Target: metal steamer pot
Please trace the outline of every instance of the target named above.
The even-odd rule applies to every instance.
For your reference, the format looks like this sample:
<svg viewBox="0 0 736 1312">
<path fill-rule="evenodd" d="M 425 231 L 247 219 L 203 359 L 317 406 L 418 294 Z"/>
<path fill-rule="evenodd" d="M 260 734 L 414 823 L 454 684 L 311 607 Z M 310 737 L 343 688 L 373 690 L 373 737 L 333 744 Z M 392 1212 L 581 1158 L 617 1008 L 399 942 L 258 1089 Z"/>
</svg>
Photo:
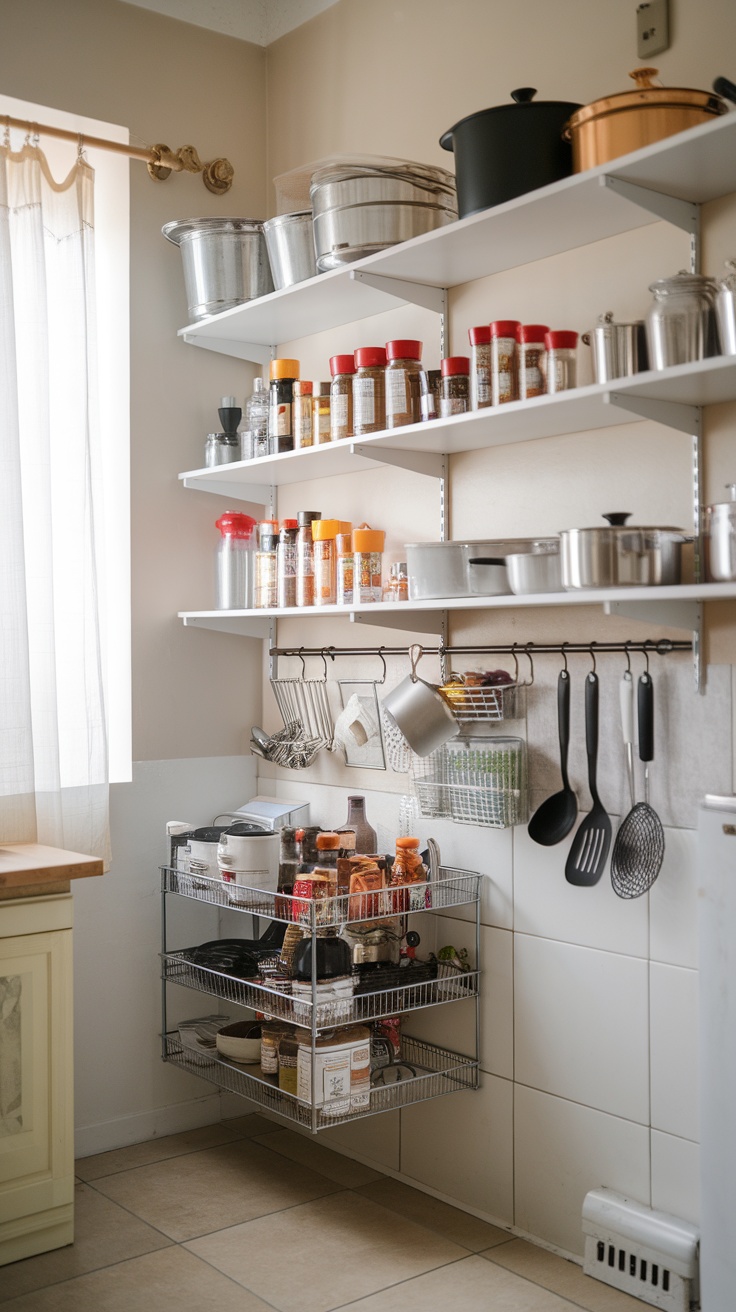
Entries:
<svg viewBox="0 0 736 1312">
<path fill-rule="evenodd" d="M 614 322 L 612 311 L 599 316 L 594 330 L 582 334 L 581 340 L 593 349 L 596 383 L 605 383 L 615 379 L 633 375 L 648 368 L 648 355 L 645 324 L 643 320 L 624 323 Z"/>
<path fill-rule="evenodd" d="M 275 288 L 279 290 L 315 276 L 317 272 L 314 244 L 312 210 L 306 210 L 282 214 L 264 222 L 263 229 Z"/>
<path fill-rule="evenodd" d="M 572 172 L 572 152 L 568 141 L 563 138 L 563 129 L 572 114 L 581 108 L 578 103 L 558 101 L 534 101 L 536 88 L 520 88 L 511 92 L 512 102 L 477 112 L 459 121 L 440 138 L 440 146 L 454 152 L 459 214 L 461 218 L 559 180 Z"/>
<path fill-rule="evenodd" d="M 658 75 L 658 68 L 642 67 L 628 74 L 636 83 L 635 89 L 599 99 L 573 113 L 565 129 L 565 137 L 572 145 L 573 173 L 586 170 L 712 119 L 726 112 L 728 106 L 720 96 L 712 92 L 683 88 L 654 87 L 651 79 Z"/>
<path fill-rule="evenodd" d="M 264 295 L 274 290 L 261 220 L 245 218 L 193 218 L 167 223 L 162 229 L 163 236 L 181 249 L 185 285 L 190 318 L 195 321 Z"/>
<path fill-rule="evenodd" d="M 693 541 L 693 537 L 676 528 L 664 527 L 643 527 L 626 525 L 629 513 L 617 512 L 604 515 L 610 526 L 604 527 L 562 530 L 560 534 L 562 588 L 569 590 L 632 586 L 651 586 L 677 584 L 682 580 L 682 545 Z"/>
<path fill-rule="evenodd" d="M 704 510 L 704 525 L 706 576 L 710 582 L 730 582 L 736 580 L 736 483 L 726 485 L 730 495 L 730 501 L 707 506 Z"/>
</svg>

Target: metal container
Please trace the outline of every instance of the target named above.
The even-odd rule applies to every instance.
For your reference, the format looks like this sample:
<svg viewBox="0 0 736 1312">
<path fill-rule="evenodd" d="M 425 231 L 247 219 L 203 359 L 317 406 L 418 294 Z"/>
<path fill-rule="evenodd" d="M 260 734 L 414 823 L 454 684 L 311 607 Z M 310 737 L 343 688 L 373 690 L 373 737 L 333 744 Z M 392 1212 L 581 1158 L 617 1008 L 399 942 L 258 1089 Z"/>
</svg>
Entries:
<svg viewBox="0 0 736 1312">
<path fill-rule="evenodd" d="M 426 600 L 434 598 L 508 594 L 509 590 L 504 558 L 510 553 L 528 551 L 531 539 L 497 540 L 462 542 L 428 542 L 405 545 L 410 600 Z"/>
<path fill-rule="evenodd" d="M 558 592 L 562 591 L 560 548 L 559 539 L 551 540 L 547 542 L 535 542 L 529 552 L 508 554 L 505 562 L 511 592 L 516 595 L 522 595 L 551 592 Z"/>
<path fill-rule="evenodd" d="M 605 383 L 615 379 L 633 375 L 648 368 L 648 355 L 644 320 L 625 323 L 616 323 L 610 311 L 599 317 L 592 332 L 582 334 L 582 341 L 593 348 L 595 374 L 597 383 Z"/>
<path fill-rule="evenodd" d="M 646 325 L 647 342 L 651 369 L 660 370 L 719 354 L 718 333 L 715 312 L 716 283 L 708 277 L 681 271 L 674 276 L 655 281 L 649 288 L 655 298 L 647 311 Z"/>
<path fill-rule="evenodd" d="M 711 505 L 704 508 L 704 521 L 706 576 L 711 582 L 728 582 L 736 580 L 736 483 L 726 485 L 730 495 L 730 501 Z"/>
<path fill-rule="evenodd" d="M 453 176 L 445 170 L 418 165 L 405 161 L 393 161 L 373 166 L 365 164 L 328 166 L 317 170 L 312 176 L 310 195 L 313 212 L 314 240 L 318 271 L 324 272 L 452 222 L 457 218 L 457 201 Z"/>
<path fill-rule="evenodd" d="M 261 220 L 242 218 L 193 218 L 167 223 L 162 229 L 163 236 L 181 249 L 186 293 L 190 318 L 193 322 L 270 293 L 274 289 Z"/>
<path fill-rule="evenodd" d="M 712 92 L 681 88 L 654 87 L 651 79 L 659 74 L 656 68 L 646 67 L 635 70 L 628 75 L 636 82 L 636 89 L 597 100 L 575 112 L 565 127 L 565 138 L 572 143 L 573 172 L 586 170 L 712 119 L 726 112 L 728 107 L 725 100 Z"/>
<path fill-rule="evenodd" d="M 563 530 L 560 534 L 562 586 L 564 590 L 633 586 L 651 586 L 677 584 L 681 582 L 682 566 L 682 545 L 694 539 L 678 528 L 626 526 L 625 522 L 629 515 L 622 513 L 603 515 L 610 522 L 608 527 Z"/>
<path fill-rule="evenodd" d="M 730 259 L 725 262 L 729 273 L 717 281 L 716 304 L 716 312 L 719 332 L 721 352 L 726 355 L 736 355 L 736 260 Z"/>
<path fill-rule="evenodd" d="M 317 272 L 314 245 L 312 210 L 305 210 L 280 215 L 264 221 L 263 228 L 274 285 L 279 290 L 315 276 Z"/>
</svg>

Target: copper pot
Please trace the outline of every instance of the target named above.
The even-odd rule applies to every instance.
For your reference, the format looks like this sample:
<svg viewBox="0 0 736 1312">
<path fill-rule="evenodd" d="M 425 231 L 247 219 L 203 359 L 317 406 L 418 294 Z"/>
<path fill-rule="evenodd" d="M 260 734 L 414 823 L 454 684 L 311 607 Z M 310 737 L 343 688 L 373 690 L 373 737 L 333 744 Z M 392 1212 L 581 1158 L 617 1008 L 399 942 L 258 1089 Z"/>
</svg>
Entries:
<svg viewBox="0 0 736 1312">
<path fill-rule="evenodd" d="M 652 85 L 652 78 L 657 76 L 658 69 L 647 67 L 634 70 L 629 76 L 636 82 L 636 89 L 597 100 L 575 112 L 564 127 L 563 137 L 572 142 L 573 172 L 583 171 L 700 124 L 726 112 L 728 107 L 725 101 L 716 93 L 683 88 L 665 88 Z"/>
</svg>

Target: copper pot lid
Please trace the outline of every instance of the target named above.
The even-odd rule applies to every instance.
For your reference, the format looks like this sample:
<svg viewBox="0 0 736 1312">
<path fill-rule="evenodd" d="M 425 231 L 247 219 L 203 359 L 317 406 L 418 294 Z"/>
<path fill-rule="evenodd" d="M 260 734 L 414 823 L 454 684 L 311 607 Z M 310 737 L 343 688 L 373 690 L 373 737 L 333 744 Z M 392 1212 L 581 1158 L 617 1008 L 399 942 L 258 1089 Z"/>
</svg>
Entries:
<svg viewBox="0 0 736 1312">
<path fill-rule="evenodd" d="M 595 118 L 615 113 L 649 107 L 670 109 L 697 108 L 717 116 L 728 111 L 727 101 L 715 93 L 687 88 L 670 88 L 653 85 L 652 79 L 658 76 L 659 69 L 651 67 L 642 67 L 632 71 L 629 75 L 636 83 L 635 89 L 599 99 L 583 107 L 570 117 L 568 128 L 577 128 Z"/>
</svg>

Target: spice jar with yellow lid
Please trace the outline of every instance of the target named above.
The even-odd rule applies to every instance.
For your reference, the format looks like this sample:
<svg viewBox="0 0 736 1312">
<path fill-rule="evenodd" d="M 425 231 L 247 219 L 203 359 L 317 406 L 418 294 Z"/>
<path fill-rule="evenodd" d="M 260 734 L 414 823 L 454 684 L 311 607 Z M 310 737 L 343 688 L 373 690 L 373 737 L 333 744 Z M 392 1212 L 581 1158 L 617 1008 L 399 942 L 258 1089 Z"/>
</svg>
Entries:
<svg viewBox="0 0 736 1312">
<path fill-rule="evenodd" d="M 382 556 L 385 540 L 385 531 L 375 530 L 365 523 L 353 530 L 352 540 L 353 550 L 353 604 L 362 604 L 382 601 Z"/>
<path fill-rule="evenodd" d="M 312 522 L 314 586 L 314 605 L 335 604 L 337 599 L 337 558 L 336 539 L 338 534 L 342 535 L 349 529 L 350 525 L 335 519 L 320 519 Z"/>
</svg>

